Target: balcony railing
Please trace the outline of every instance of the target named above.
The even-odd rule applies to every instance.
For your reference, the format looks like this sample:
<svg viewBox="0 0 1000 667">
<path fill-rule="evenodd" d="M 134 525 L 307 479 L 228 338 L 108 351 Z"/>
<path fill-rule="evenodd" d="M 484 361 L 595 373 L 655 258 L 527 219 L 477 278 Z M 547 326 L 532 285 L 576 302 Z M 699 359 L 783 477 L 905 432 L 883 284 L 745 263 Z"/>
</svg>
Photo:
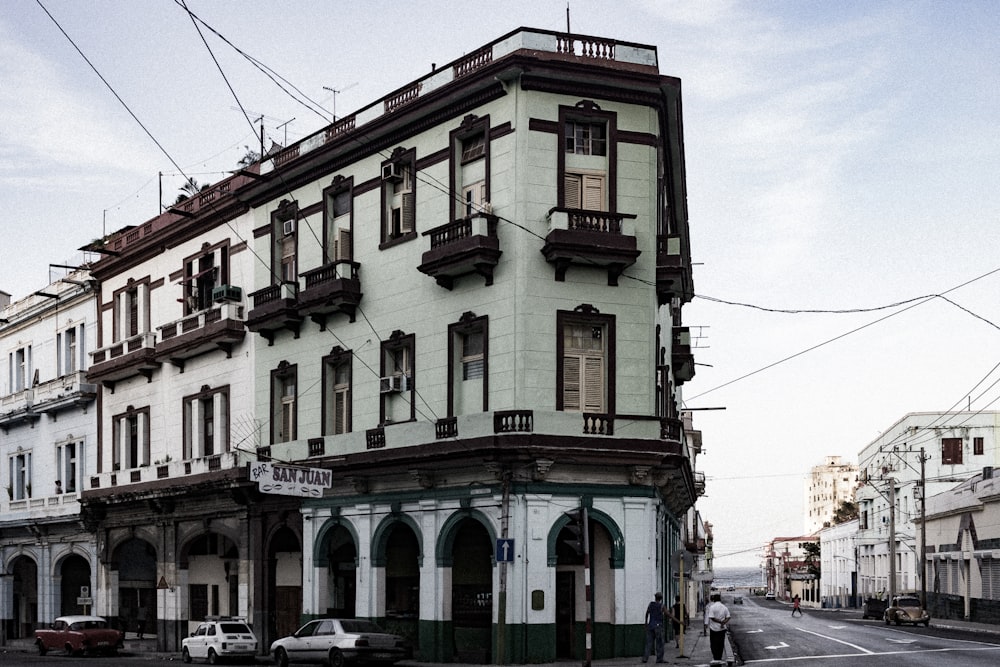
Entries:
<svg viewBox="0 0 1000 667">
<path fill-rule="evenodd" d="M 252 299 L 253 307 L 247 314 L 246 325 L 249 330 L 261 334 L 271 345 L 276 331 L 285 328 L 291 330 L 297 338 L 303 316 L 298 310 L 298 283 L 288 281 L 265 287 L 250 294 L 248 298 Z"/>
<path fill-rule="evenodd" d="M 633 264 L 641 253 L 638 249 L 634 229 L 635 215 L 614 212 L 571 209 L 557 207 L 550 210 L 548 215 L 550 228 L 542 251 L 548 261 L 556 266 L 555 280 L 565 281 L 565 272 L 571 264 L 605 268 L 608 272 L 608 285 L 617 285 L 618 277 L 624 270 Z"/>
<path fill-rule="evenodd" d="M 533 411 L 529 410 L 510 410 L 508 411 L 498 411 L 494 413 L 494 433 L 510 433 L 533 432 Z"/>
<path fill-rule="evenodd" d="M 34 408 L 39 412 L 55 412 L 76 406 L 80 406 L 95 400 L 97 392 L 96 386 L 86 382 L 86 372 L 79 371 L 42 383 L 34 387 Z"/>
<path fill-rule="evenodd" d="M 614 416 L 609 414 L 583 413 L 583 433 L 590 435 L 614 435 Z"/>
<path fill-rule="evenodd" d="M 491 214 L 479 212 L 427 231 L 423 234 L 430 237 L 430 250 L 424 253 L 418 270 L 435 278 L 438 284 L 448 289 L 453 287 L 454 279 L 460 276 L 475 273 L 484 277 L 486 286 L 492 285 L 494 268 L 502 254 L 497 236 L 498 217 Z"/>
<path fill-rule="evenodd" d="M 355 313 L 362 297 L 359 275 L 360 263 L 349 260 L 338 260 L 303 273 L 305 288 L 298 294 L 297 307 L 300 314 L 309 316 L 320 325 L 321 330 L 325 330 L 327 316 L 337 312 L 345 312 L 353 323 L 355 317 Z"/>
<path fill-rule="evenodd" d="M 145 332 L 92 352 L 93 363 L 87 372 L 88 381 L 109 384 L 118 380 L 142 374 L 149 377 L 153 371 L 161 365 L 155 358 L 155 347 L 156 335 L 152 332 Z"/>
<path fill-rule="evenodd" d="M 221 349 L 229 356 L 232 352 L 232 347 L 245 338 L 244 309 L 240 303 L 226 302 L 209 309 L 201 311 L 159 327 L 160 341 L 156 346 L 156 359 L 167 360 L 176 365 L 183 366 L 184 360 L 214 350 Z"/>
</svg>

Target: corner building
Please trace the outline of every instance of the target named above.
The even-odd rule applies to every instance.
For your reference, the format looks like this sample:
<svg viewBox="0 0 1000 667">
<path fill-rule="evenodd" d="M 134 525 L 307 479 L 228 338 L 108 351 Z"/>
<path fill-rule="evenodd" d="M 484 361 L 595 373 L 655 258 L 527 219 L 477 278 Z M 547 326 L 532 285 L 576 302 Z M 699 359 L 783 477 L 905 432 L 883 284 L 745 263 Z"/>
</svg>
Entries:
<svg viewBox="0 0 1000 667">
<path fill-rule="evenodd" d="M 590 614 L 594 659 L 640 654 L 643 644 L 643 613 L 654 590 L 673 591 L 670 556 L 683 547 L 682 523 L 697 494 L 690 448 L 678 410 L 681 385 L 695 374 L 689 338 L 680 311 L 692 295 L 679 80 L 659 74 L 655 47 L 521 28 L 431 73 L 275 155 L 235 195 L 252 210 L 255 286 L 245 324 L 254 335 L 255 407 L 263 429 L 258 458 L 332 470 L 334 486 L 321 497 L 301 501 L 301 578 L 302 618 L 332 615 L 366 617 L 410 638 L 420 661 L 541 662 L 584 656 Z M 578 550 L 573 513 L 586 509 L 588 546 Z"/>
</svg>

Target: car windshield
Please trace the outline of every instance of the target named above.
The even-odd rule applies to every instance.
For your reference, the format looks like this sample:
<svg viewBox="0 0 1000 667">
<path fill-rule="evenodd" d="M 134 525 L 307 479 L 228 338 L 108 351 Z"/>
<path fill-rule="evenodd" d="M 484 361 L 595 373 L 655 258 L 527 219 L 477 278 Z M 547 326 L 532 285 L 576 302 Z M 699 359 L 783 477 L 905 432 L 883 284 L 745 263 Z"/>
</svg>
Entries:
<svg viewBox="0 0 1000 667">
<path fill-rule="evenodd" d="M 250 628 L 246 625 L 242 623 L 221 623 L 220 628 L 223 633 L 230 634 L 250 634 L 251 632 Z"/>
<path fill-rule="evenodd" d="M 899 598 L 898 602 L 898 606 L 907 607 L 919 607 L 921 602 L 916 598 L 909 598 Z"/>
<path fill-rule="evenodd" d="M 375 624 L 369 621 L 359 620 L 341 620 L 341 626 L 345 632 L 364 633 L 381 633 L 385 631 Z"/>
</svg>

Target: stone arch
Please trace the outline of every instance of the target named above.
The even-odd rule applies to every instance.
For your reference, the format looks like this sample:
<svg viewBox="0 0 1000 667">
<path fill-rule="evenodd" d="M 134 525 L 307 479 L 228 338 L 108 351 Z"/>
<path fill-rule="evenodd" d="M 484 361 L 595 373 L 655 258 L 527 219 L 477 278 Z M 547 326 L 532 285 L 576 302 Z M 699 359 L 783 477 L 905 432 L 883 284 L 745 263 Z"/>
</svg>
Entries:
<svg viewBox="0 0 1000 667">
<path fill-rule="evenodd" d="M 477 521 L 483 525 L 491 539 L 491 543 L 495 544 L 497 537 L 495 529 L 488 516 L 479 510 L 471 509 L 463 509 L 455 512 L 445 521 L 440 530 L 436 546 L 435 560 L 438 567 L 449 567 L 453 566 L 452 557 L 454 544 L 457 531 L 463 520 L 470 519 Z"/>
<path fill-rule="evenodd" d="M 602 526 L 608 533 L 611 545 L 610 568 L 615 569 L 623 569 L 625 562 L 625 543 L 622 531 L 615 520 L 606 513 L 600 510 L 588 508 L 588 519 Z M 549 567 L 555 567 L 558 561 L 557 552 L 558 541 L 560 532 L 571 522 L 571 518 L 566 514 L 561 514 L 553 523 L 547 538 L 547 554 Z"/>
<path fill-rule="evenodd" d="M 386 554 L 389 536 L 396 524 L 401 523 L 410 528 L 416 537 L 418 548 L 418 566 L 423 566 L 423 539 L 421 530 L 415 521 L 408 515 L 394 513 L 384 518 L 374 532 L 371 547 L 371 562 L 373 567 L 385 567 L 387 560 Z"/>
<path fill-rule="evenodd" d="M 345 529 L 350 535 L 356 546 L 360 545 L 360 541 L 359 536 L 355 527 L 350 521 L 339 517 L 333 517 L 326 520 L 317 533 L 316 539 L 313 546 L 313 563 L 315 567 L 329 567 L 329 553 L 330 539 L 333 533 L 339 528 Z"/>
</svg>

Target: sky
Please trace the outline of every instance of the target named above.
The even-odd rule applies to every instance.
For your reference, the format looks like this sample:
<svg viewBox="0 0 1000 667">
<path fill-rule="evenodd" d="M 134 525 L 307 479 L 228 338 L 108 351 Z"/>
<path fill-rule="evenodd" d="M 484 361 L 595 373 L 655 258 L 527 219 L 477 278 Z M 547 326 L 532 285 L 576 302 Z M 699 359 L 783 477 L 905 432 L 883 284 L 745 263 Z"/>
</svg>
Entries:
<svg viewBox="0 0 1000 667">
<path fill-rule="evenodd" d="M 756 566 L 770 538 L 802 534 L 805 474 L 830 454 L 855 462 L 861 449 L 908 412 L 1000 408 L 997 365 L 1000 360 L 1000 255 L 993 243 L 1000 216 L 1000 42 L 994 37 L 1000 10 L 997 2 L 607 1 L 570 0 L 571 32 L 657 46 L 661 73 L 681 78 L 695 299 L 683 311 L 695 339 L 696 377 L 683 386 L 684 400 L 703 435 L 707 495 L 697 502 L 702 516 L 714 525 L 716 566 Z M 111 231 L 147 220 L 177 196 L 185 174 L 202 184 L 221 180 L 259 140 L 255 120 L 263 116 L 267 143 L 289 144 L 322 128 L 333 114 L 343 116 L 518 27 L 566 30 L 566 0 L 480 1 L 455 2 L 186 0 L 187 7 L 234 46 L 202 26 L 201 35 L 178 0 L 4 0 L 0 14 L 0 205 L 0 290 L 21 299 L 59 275 L 48 265 L 79 262 L 78 248 Z M 232 47 L 270 68 L 312 101 L 309 109 L 294 100 Z"/>
</svg>

